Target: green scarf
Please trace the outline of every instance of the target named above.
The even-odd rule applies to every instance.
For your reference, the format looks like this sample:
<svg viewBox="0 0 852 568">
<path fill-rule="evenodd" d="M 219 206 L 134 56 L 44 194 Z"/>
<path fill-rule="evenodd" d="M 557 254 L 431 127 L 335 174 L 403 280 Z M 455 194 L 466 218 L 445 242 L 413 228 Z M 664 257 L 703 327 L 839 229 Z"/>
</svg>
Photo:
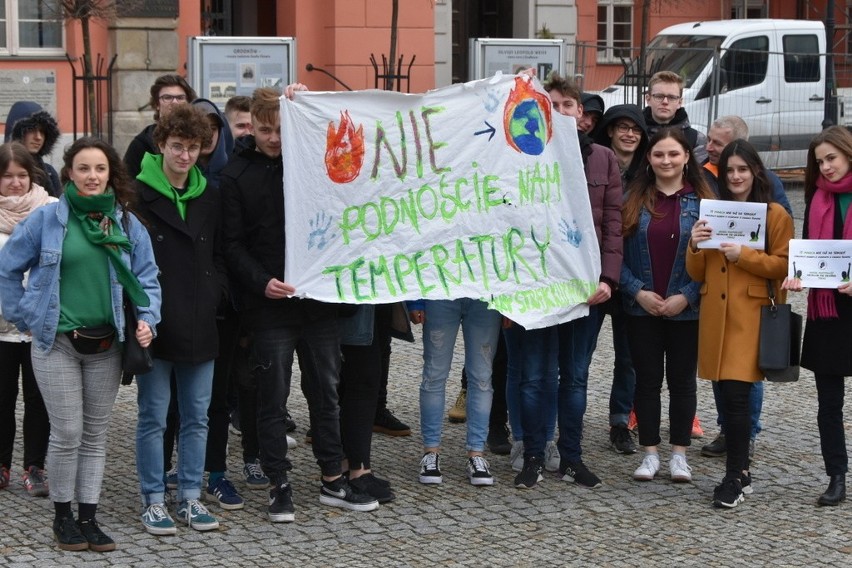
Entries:
<svg viewBox="0 0 852 568">
<path fill-rule="evenodd" d="M 146 307 L 150 306 L 150 299 L 143 289 L 137 277 L 122 260 L 120 250 L 131 251 L 130 240 L 115 227 L 118 223 L 115 214 L 115 195 L 109 187 L 104 194 L 89 196 L 80 195 L 75 184 L 69 181 L 65 184 L 64 195 L 74 216 L 79 220 L 85 235 L 90 243 L 102 246 L 114 268 L 118 279 L 133 304 L 137 306 Z"/>
<path fill-rule="evenodd" d="M 197 166 L 193 166 L 188 172 L 187 185 L 186 191 L 182 194 L 173 187 L 163 171 L 163 155 L 146 153 L 143 158 L 141 166 L 141 172 L 136 178 L 145 183 L 159 193 L 171 200 L 175 205 L 182 220 L 186 221 L 186 212 L 187 202 L 202 195 L 206 188 L 207 181 Z"/>
</svg>

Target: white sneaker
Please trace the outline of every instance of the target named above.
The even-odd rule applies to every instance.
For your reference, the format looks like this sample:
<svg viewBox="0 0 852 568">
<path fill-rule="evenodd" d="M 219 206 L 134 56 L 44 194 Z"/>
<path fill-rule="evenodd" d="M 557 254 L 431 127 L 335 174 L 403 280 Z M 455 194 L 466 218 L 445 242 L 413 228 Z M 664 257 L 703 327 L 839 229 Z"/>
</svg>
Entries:
<svg viewBox="0 0 852 568">
<path fill-rule="evenodd" d="M 292 449 L 297 448 L 298 444 L 297 440 L 289 435 L 286 435 L 288 449 Z"/>
<path fill-rule="evenodd" d="M 681 454 L 675 453 L 671 455 L 670 464 L 671 480 L 674 482 L 692 482 L 691 468 L 687 463 L 685 456 Z"/>
<path fill-rule="evenodd" d="M 647 453 L 641 464 L 635 471 L 633 475 L 635 480 L 644 481 L 651 481 L 660 469 L 660 462 L 657 454 Z"/>
<path fill-rule="evenodd" d="M 523 441 L 515 441 L 512 446 L 509 459 L 512 469 L 519 472 L 523 469 L 524 457 L 524 446 Z"/>
<path fill-rule="evenodd" d="M 550 441 L 546 443 L 545 454 L 545 469 L 550 472 L 558 471 L 560 466 L 560 454 L 555 442 L 556 441 Z"/>
</svg>

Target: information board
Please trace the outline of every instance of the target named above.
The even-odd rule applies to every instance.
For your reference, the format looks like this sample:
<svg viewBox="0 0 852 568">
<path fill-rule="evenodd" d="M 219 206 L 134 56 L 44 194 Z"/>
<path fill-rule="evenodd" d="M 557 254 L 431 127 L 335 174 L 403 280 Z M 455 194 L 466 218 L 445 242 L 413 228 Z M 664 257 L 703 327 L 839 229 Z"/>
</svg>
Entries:
<svg viewBox="0 0 852 568">
<path fill-rule="evenodd" d="M 55 71 L 50 69 L 31 69 L 25 70 L 5 69 L 0 77 L 0 122 L 5 124 L 9 110 L 16 101 L 34 101 L 53 116 L 56 117 L 56 80 Z M 13 125 L 5 125 L 9 128 Z"/>
<path fill-rule="evenodd" d="M 470 81 L 493 76 L 497 71 L 513 75 L 525 69 L 531 68 L 536 69 L 538 77 L 544 81 L 549 73 L 554 70 L 565 77 L 565 45 L 562 39 L 510 39 L 470 38 Z"/>
<path fill-rule="evenodd" d="M 281 89 L 296 80 L 295 65 L 295 39 L 287 37 L 247 37 L 197 36 L 189 38 L 188 61 L 188 71 L 191 82 L 200 97 L 207 98 L 223 107 L 229 98 L 238 95 L 250 96 L 257 87 L 273 87 Z"/>
</svg>

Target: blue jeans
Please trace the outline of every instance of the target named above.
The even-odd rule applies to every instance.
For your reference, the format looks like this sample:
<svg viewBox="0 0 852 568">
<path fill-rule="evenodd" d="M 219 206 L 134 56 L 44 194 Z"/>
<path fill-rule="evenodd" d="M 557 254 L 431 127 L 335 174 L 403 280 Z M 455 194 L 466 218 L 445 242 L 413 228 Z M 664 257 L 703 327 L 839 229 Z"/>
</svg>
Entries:
<svg viewBox="0 0 852 568">
<path fill-rule="evenodd" d="M 271 481 L 278 483 L 292 467 L 287 455 L 285 415 L 288 396 L 290 392 L 294 352 L 298 351 L 302 379 L 301 386 L 308 405 L 313 439 L 312 451 L 324 477 L 340 476 L 343 451 L 341 442 L 338 388 L 341 363 L 339 326 L 337 318 L 322 318 L 305 322 L 300 326 L 292 326 L 256 331 L 253 338 L 250 367 L 256 381 L 258 397 L 257 425 L 261 464 Z"/>
<path fill-rule="evenodd" d="M 520 383 L 521 374 L 514 375 L 507 373 L 506 390 L 506 403 L 510 428 L 512 435 L 514 441 L 524 441 L 524 429 L 521 417 L 522 409 Z M 548 426 L 546 437 L 546 443 L 555 440 L 558 406 L 558 401 L 555 390 L 551 398 L 543 402 L 543 411 L 546 415 L 545 422 Z M 558 361 L 557 366 L 556 385 L 558 385 Z"/>
<path fill-rule="evenodd" d="M 610 313 L 611 320 L 614 356 L 614 365 L 612 385 L 609 403 L 610 421 L 610 426 L 627 426 L 630 412 L 633 408 L 636 382 L 636 375 L 631 358 L 627 333 L 626 315 L 620 309 L 616 313 Z M 620 295 L 617 300 L 621 302 Z M 603 320 L 603 315 L 601 315 L 601 323 Z"/>
<path fill-rule="evenodd" d="M 581 461 L 581 444 L 584 414 L 586 410 L 589 367 L 596 344 L 601 324 L 601 313 L 598 306 L 590 306 L 588 316 L 558 325 L 559 343 L 559 369 L 558 414 L 559 438 L 557 443 L 562 464 Z"/>
<path fill-rule="evenodd" d="M 453 300 L 425 300 L 425 318 L 423 335 L 424 347 L 423 354 L 424 364 L 420 389 L 420 401 L 421 427 L 424 448 L 440 448 L 446 392 L 446 384 L 453 358 L 455 344 L 460 324 L 463 332 L 465 357 L 464 364 L 468 380 L 466 412 L 467 416 L 466 424 L 467 428 L 466 449 L 470 451 L 484 451 L 487 435 L 490 411 L 493 393 L 491 381 L 492 365 L 500 330 L 501 316 L 499 312 L 489 309 L 484 301 L 465 298 Z"/>
<path fill-rule="evenodd" d="M 764 384 L 762 380 L 754 383 L 749 395 L 749 408 L 751 424 L 751 431 L 750 436 L 753 441 L 762 430 L 762 426 L 760 420 L 764 395 Z M 725 409 L 724 404 L 719 387 L 719 381 L 712 381 L 713 394 L 717 410 L 717 423 L 720 427 L 720 432 L 724 434 L 725 430 L 723 414 Z"/>
<path fill-rule="evenodd" d="M 524 457 L 538 457 L 543 459 L 546 443 L 552 439 L 554 418 L 551 413 L 558 390 L 558 334 L 556 326 L 539 329 L 527 330 L 517 324 L 504 330 L 508 360 L 508 380 L 517 386 L 519 395 L 518 401 L 520 420 L 523 432 L 522 438 L 513 427 L 515 440 L 524 440 Z"/>
<path fill-rule="evenodd" d="M 171 398 L 170 381 L 173 372 L 175 377 L 180 424 L 179 425 L 177 470 L 178 480 L 177 501 L 200 498 L 204 470 L 208 427 L 208 408 L 210 404 L 214 366 L 213 360 L 197 364 L 177 363 L 155 358 L 151 371 L 137 377 L 137 389 L 138 419 L 136 435 L 137 469 L 144 506 L 164 502 L 165 492 L 163 438 L 166 427 L 166 419 Z"/>
</svg>

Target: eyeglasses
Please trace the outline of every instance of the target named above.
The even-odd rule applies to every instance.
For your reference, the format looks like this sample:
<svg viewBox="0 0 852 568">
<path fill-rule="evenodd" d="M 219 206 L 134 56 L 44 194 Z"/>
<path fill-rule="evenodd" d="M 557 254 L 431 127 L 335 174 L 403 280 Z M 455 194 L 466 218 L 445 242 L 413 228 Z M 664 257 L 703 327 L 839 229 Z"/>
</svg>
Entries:
<svg viewBox="0 0 852 568">
<path fill-rule="evenodd" d="M 165 103 L 180 102 L 186 102 L 188 97 L 184 94 L 177 95 L 167 94 L 163 94 L 158 97 L 160 101 Z"/>
<path fill-rule="evenodd" d="M 638 126 L 631 126 L 625 123 L 620 123 L 615 125 L 616 130 L 621 134 L 625 134 L 631 132 L 639 136 L 642 134 L 642 129 Z"/>
<path fill-rule="evenodd" d="M 201 149 L 200 145 L 196 144 L 189 147 L 186 147 L 179 143 L 175 143 L 167 146 L 171 153 L 175 156 L 181 156 L 186 152 L 191 156 L 199 153 Z"/>
<path fill-rule="evenodd" d="M 679 95 L 668 95 L 657 93 L 649 95 L 652 99 L 658 102 L 663 102 L 664 100 L 673 103 L 677 102 L 683 98 Z"/>
</svg>

